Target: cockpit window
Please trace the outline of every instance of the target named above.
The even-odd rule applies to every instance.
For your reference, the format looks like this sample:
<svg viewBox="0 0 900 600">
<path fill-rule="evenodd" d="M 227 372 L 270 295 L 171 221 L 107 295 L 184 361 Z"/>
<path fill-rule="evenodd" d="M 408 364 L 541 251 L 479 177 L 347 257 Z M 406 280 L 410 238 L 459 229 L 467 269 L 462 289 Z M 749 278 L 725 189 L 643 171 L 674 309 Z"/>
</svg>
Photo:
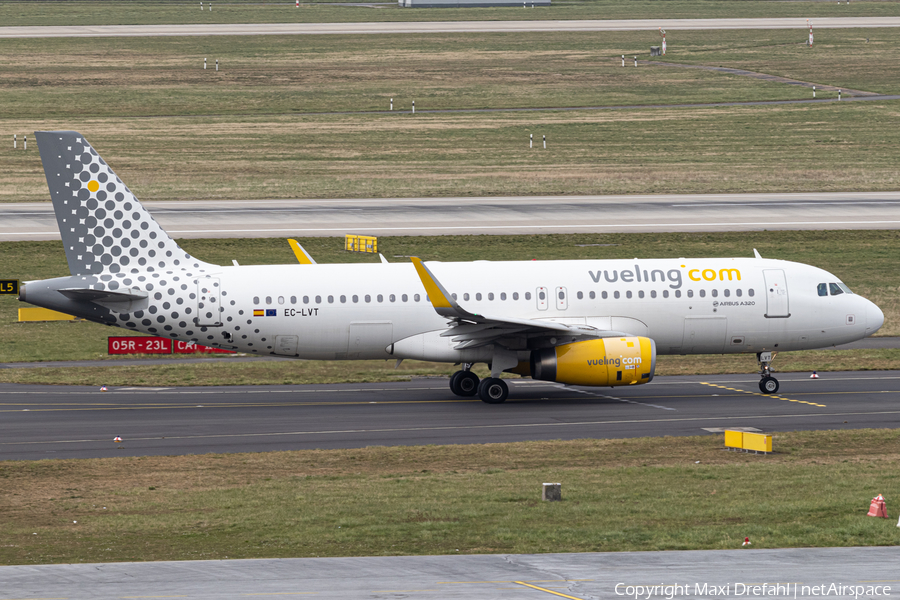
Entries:
<svg viewBox="0 0 900 600">
<path fill-rule="evenodd" d="M 839 284 L 835 283 L 830 283 L 829 286 L 830 290 L 830 294 L 833 296 L 838 295 L 844 293 Z"/>
<path fill-rule="evenodd" d="M 828 287 L 826 283 L 819 283 L 817 287 L 818 296 L 827 296 L 828 294 Z"/>
<path fill-rule="evenodd" d="M 838 285 L 845 293 L 849 294 L 853 294 L 853 293 L 849 288 L 849 287 L 844 284 L 839 282 Z"/>
</svg>

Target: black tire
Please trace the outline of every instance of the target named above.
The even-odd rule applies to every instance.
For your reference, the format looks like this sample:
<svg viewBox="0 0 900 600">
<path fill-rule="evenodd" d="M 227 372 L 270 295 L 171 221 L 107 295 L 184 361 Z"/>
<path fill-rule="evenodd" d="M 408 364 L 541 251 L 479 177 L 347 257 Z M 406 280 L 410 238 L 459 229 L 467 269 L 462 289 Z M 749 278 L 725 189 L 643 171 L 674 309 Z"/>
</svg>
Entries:
<svg viewBox="0 0 900 600">
<path fill-rule="evenodd" d="M 461 370 L 452 374 L 449 381 L 449 385 L 450 389 L 455 395 L 459 396 L 463 396 L 459 388 L 458 383 L 460 376 L 465 372 Z"/>
<path fill-rule="evenodd" d="M 480 381 L 477 375 L 476 375 L 470 371 L 460 371 L 459 376 L 456 382 L 457 388 L 456 394 L 465 397 L 471 397 L 477 395 L 479 392 Z"/>
<path fill-rule="evenodd" d="M 507 399 L 509 391 L 506 383 L 502 379 L 490 377 L 482 380 L 478 387 L 478 394 L 482 401 L 489 404 L 498 404 L 502 403 Z"/>
<path fill-rule="evenodd" d="M 761 379 L 759 383 L 759 388 L 762 393 L 767 394 L 776 394 L 779 389 L 779 382 L 773 377 L 768 376 Z"/>
</svg>

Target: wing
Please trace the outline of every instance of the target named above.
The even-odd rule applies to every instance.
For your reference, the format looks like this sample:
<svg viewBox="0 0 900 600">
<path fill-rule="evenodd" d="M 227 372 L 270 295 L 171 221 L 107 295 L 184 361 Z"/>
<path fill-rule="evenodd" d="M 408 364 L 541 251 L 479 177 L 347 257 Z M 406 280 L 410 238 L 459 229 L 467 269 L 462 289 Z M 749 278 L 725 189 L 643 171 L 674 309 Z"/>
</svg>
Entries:
<svg viewBox="0 0 900 600">
<path fill-rule="evenodd" d="M 498 343 L 510 348 L 527 347 L 529 340 L 539 338 L 557 338 L 551 341 L 552 345 L 573 341 L 578 338 L 589 339 L 607 337 L 620 337 L 630 335 L 624 332 L 602 330 L 592 326 L 581 324 L 568 324 L 539 319 L 521 319 L 483 315 L 471 312 L 461 307 L 419 258 L 413 257 L 412 261 L 425 288 L 429 299 L 438 314 L 448 319 L 450 326 L 441 336 L 452 337 L 457 349 L 472 348 Z"/>
</svg>

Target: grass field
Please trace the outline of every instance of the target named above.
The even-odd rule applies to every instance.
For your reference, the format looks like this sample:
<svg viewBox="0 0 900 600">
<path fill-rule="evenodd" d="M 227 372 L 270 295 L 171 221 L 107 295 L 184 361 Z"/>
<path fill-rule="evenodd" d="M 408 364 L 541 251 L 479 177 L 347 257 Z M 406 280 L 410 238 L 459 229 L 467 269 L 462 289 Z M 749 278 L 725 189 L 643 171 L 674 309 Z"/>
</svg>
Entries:
<svg viewBox="0 0 900 600">
<path fill-rule="evenodd" d="M 705 257 L 750 255 L 754 246 L 765 256 L 813 264 L 836 274 L 854 290 L 878 303 L 887 317 L 881 335 L 900 335 L 900 304 L 896 274 L 900 268 L 900 231 L 776 232 L 699 234 L 596 234 L 519 236 L 380 237 L 379 246 L 390 260 L 408 260 L 392 257 L 416 255 L 428 260 L 525 259 L 571 259 L 692 256 Z M 315 361 L 156 366 L 114 366 L 115 358 L 108 367 L 19 369 L 0 369 L 0 381 L 27 383 L 64 383 L 94 385 L 183 385 L 317 383 L 340 381 L 381 381 L 430 374 L 450 374 L 452 366 L 407 361 L 396 371 L 392 363 L 381 361 L 323 362 Z M 16 311 L 22 305 L 12 297 L 0 297 L 0 362 L 106 359 L 106 336 L 127 333 L 122 330 L 85 322 L 18 323 Z M 281 239 L 231 239 L 227 240 L 182 240 L 182 245 L 189 253 L 216 264 L 226 264 L 236 256 L 242 264 L 285 264 L 295 260 L 287 244 Z M 840 351 L 783 353 L 774 364 L 777 371 L 900 369 L 900 350 Z M 66 260 L 58 242 L 0 243 L 2 278 L 37 279 L 67 274 Z M 661 357 L 658 374 L 746 373 L 756 370 L 753 356 L 677 357 Z M 320 263 L 374 261 L 374 257 L 344 252 L 339 238 L 308 238 L 299 240 Z M 605 247 L 582 247 L 586 244 L 613 244 Z"/>
<path fill-rule="evenodd" d="M 397 447 L 197 456 L 0 462 L 0 564 L 20 564 L 277 557 L 660 550 L 739 548 L 744 536 L 752 537 L 754 548 L 889 545 L 898 544 L 894 520 L 866 518 L 870 498 L 880 493 L 890 500 L 900 497 L 900 434 L 895 430 L 847 430 L 843 431 L 778 433 L 773 437 L 776 454 L 765 457 L 724 452 L 722 435 L 454 446 Z M 563 502 L 541 503 L 541 482 L 562 482 Z"/>
<path fill-rule="evenodd" d="M 552 7 L 525 10 L 517 8 L 435 9 L 399 9 L 395 2 L 384 2 L 367 7 L 335 6 L 329 1 L 304 2 L 301 9 L 296 9 L 294 2 L 261 3 L 250 0 L 232 0 L 214 3 L 214 11 L 201 11 L 198 2 L 142 1 L 127 0 L 120 2 L 4 2 L 0 7 L 0 22 L 7 26 L 233 23 L 419 21 L 574 19 L 704 18 L 741 17 L 795 17 L 892 16 L 900 15 L 900 7 L 895 1 L 855 1 L 850 5 L 838 6 L 831 2 L 786 2 L 751 0 L 667 0 L 663 2 L 648 0 L 637 0 L 624 3 L 611 0 L 579 1 L 554 1 Z"/>
<path fill-rule="evenodd" d="M 640 32 L 601 34 L 370 36 L 360 39 L 345 36 L 60 40 L 0 40 L 4 111 L 0 124 L 4 135 L 22 134 L 39 129 L 77 129 L 86 135 L 141 199 L 196 199 L 571 194 L 896 189 L 900 178 L 893 133 L 900 123 L 900 102 L 571 111 L 424 114 L 421 110 L 645 105 L 809 98 L 810 89 L 733 75 L 660 65 L 622 68 L 615 56 L 647 51 L 656 34 Z M 900 48 L 891 30 L 828 30 L 812 50 L 803 47 L 804 36 L 792 31 L 680 32 L 670 40 L 669 62 L 733 66 L 825 84 L 888 93 L 900 90 L 888 67 Z M 0 201 L 44 200 L 47 194 L 37 151 L 13 152 L 8 138 L 1 151 L 5 174 Z M 527 151 L 527 138 L 529 134 L 548 135 L 548 150 Z M 222 59 L 223 71 L 202 70 L 202 57 Z M 362 111 L 358 114 L 312 114 L 330 111 Z M 419 115 L 405 112 L 415 98 Z M 385 112 L 392 97 L 397 111 L 390 115 Z M 819 89 L 819 98 L 836 95 Z"/>
</svg>

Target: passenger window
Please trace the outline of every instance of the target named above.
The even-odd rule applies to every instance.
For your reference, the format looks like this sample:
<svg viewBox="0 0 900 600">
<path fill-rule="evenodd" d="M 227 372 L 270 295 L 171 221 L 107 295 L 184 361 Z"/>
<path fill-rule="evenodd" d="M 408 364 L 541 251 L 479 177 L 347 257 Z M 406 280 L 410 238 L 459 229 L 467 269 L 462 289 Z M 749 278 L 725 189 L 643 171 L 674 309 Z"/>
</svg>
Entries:
<svg viewBox="0 0 900 600">
<path fill-rule="evenodd" d="M 415 294 L 413 297 L 414 301 L 416 302 L 420 302 L 421 297 L 420 294 Z M 455 301 L 456 299 L 456 294 L 453 295 L 454 299 Z"/>
<path fill-rule="evenodd" d="M 376 298 L 377 302 L 381 303 L 382 301 L 383 303 L 383 295 L 379 294 L 378 294 Z"/>
<path fill-rule="evenodd" d="M 390 294 L 389 296 L 389 300 L 390 302 L 394 302 L 396 301 L 396 297 L 394 294 Z"/>
<path fill-rule="evenodd" d="M 702 298 L 706 296 L 706 293 L 704 289 L 700 289 L 699 292 L 699 296 Z"/>
<path fill-rule="evenodd" d="M 755 294 L 755 292 L 752 288 L 748 290 L 748 296 L 753 297 Z"/>
<path fill-rule="evenodd" d="M 309 296 L 303 296 L 303 300 L 302 298 L 304 304 L 309 304 Z"/>
<path fill-rule="evenodd" d="M 545 292 L 541 291 L 539 294 L 539 298 L 540 300 L 544 300 L 546 299 L 546 295 Z"/>
<path fill-rule="evenodd" d="M 835 283 L 830 283 L 829 285 L 830 291 L 830 295 L 835 296 L 843 293 L 843 290 Z"/>
<path fill-rule="evenodd" d="M 493 301 L 494 299 L 494 293 L 489 293 L 488 296 L 488 300 Z"/>
<path fill-rule="evenodd" d="M 476 297 L 475 295 L 476 301 L 481 301 L 482 299 L 482 294 L 480 293 L 476 293 Z"/>
<path fill-rule="evenodd" d="M 642 290 L 638 292 L 638 297 L 640 298 L 644 298 L 645 294 L 643 290 Z"/>
<path fill-rule="evenodd" d="M 675 290 L 674 294 L 676 298 L 680 298 L 681 296 L 681 291 L 679 290 Z"/>
<path fill-rule="evenodd" d="M 603 300 L 608 299 L 608 292 L 604 291 L 601 294 Z"/>
<path fill-rule="evenodd" d="M 504 292 L 500 294 L 500 299 L 501 301 L 505 301 L 507 298 L 507 294 Z"/>
<path fill-rule="evenodd" d="M 408 302 L 408 295 L 406 294 L 402 294 L 401 298 L 402 302 Z"/>
<path fill-rule="evenodd" d="M 317 295 L 315 298 L 315 302 L 318 304 L 320 304 L 322 301 L 321 296 Z"/>
<path fill-rule="evenodd" d="M 630 290 L 626 292 L 626 297 L 627 299 L 631 299 L 632 297 L 632 293 Z"/>
<path fill-rule="evenodd" d="M 370 303 L 371 301 L 371 296 L 367 294 L 367 295 L 364 296 L 364 299 L 366 303 Z"/>
<path fill-rule="evenodd" d="M 577 299 L 581 300 L 582 298 L 583 300 L 583 292 L 579 291 L 578 291 L 576 295 Z"/>
<path fill-rule="evenodd" d="M 742 295 L 742 290 L 739 288 L 735 290 L 737 291 L 735 292 L 737 297 L 741 297 Z"/>
<path fill-rule="evenodd" d="M 272 297 L 268 297 L 267 295 L 266 299 L 266 303 L 267 305 L 271 305 L 272 303 Z"/>
<path fill-rule="evenodd" d="M 824 297 L 828 295 L 827 284 L 825 283 L 819 283 L 817 287 L 817 292 L 819 297 Z"/>
<path fill-rule="evenodd" d="M 260 302 L 260 301 L 259 297 L 253 297 L 253 303 L 255 304 L 259 304 Z"/>
<path fill-rule="evenodd" d="M 278 299 L 278 303 L 279 305 L 283 305 L 285 301 L 284 297 L 283 296 L 279 296 Z"/>
<path fill-rule="evenodd" d="M 594 291 L 590 291 L 592 292 L 589 292 L 589 297 L 590 299 L 594 299 L 596 298 L 596 294 Z"/>
<path fill-rule="evenodd" d="M 712 297 L 716 297 L 718 296 L 718 292 L 717 289 L 713 289 L 711 292 Z"/>
<path fill-rule="evenodd" d="M 352 298 L 352 302 L 354 303 L 358 303 L 359 299 L 358 295 L 353 295 Z"/>
<path fill-rule="evenodd" d="M 292 305 L 297 304 L 297 297 L 295 296 L 291 296 L 290 300 Z"/>
<path fill-rule="evenodd" d="M 333 303 L 334 301 L 334 297 L 331 295 L 330 294 L 327 298 L 328 303 Z"/>
<path fill-rule="evenodd" d="M 620 293 L 619 291 L 615 291 L 614 293 L 614 297 L 615 299 L 619 299 L 620 297 Z"/>
<path fill-rule="evenodd" d="M 464 301 L 467 301 L 471 298 L 470 297 L 469 293 L 464 293 L 463 296 Z"/>
<path fill-rule="evenodd" d="M 669 291 L 667 290 L 663 290 L 662 295 L 663 293 L 663 298 L 668 298 L 669 296 Z"/>
<path fill-rule="evenodd" d="M 346 303 L 346 297 L 345 295 L 341 295 L 340 298 L 340 302 L 342 303 Z"/>
<path fill-rule="evenodd" d="M 729 289 L 725 289 L 723 292 L 724 296 L 726 297 L 730 297 L 730 291 Z"/>
<path fill-rule="evenodd" d="M 657 293 L 655 290 L 651 290 L 650 295 L 651 298 L 657 298 Z"/>
<path fill-rule="evenodd" d="M 530 292 L 526 292 L 525 295 L 525 300 L 530 300 L 531 298 L 531 294 Z"/>
<path fill-rule="evenodd" d="M 514 300 L 518 300 L 519 299 L 519 295 L 518 292 L 514 292 L 512 295 L 512 299 Z"/>
<path fill-rule="evenodd" d="M 693 295 L 693 290 L 690 289 L 686 291 L 688 299 L 689 298 L 692 298 L 694 294 Z"/>
</svg>

